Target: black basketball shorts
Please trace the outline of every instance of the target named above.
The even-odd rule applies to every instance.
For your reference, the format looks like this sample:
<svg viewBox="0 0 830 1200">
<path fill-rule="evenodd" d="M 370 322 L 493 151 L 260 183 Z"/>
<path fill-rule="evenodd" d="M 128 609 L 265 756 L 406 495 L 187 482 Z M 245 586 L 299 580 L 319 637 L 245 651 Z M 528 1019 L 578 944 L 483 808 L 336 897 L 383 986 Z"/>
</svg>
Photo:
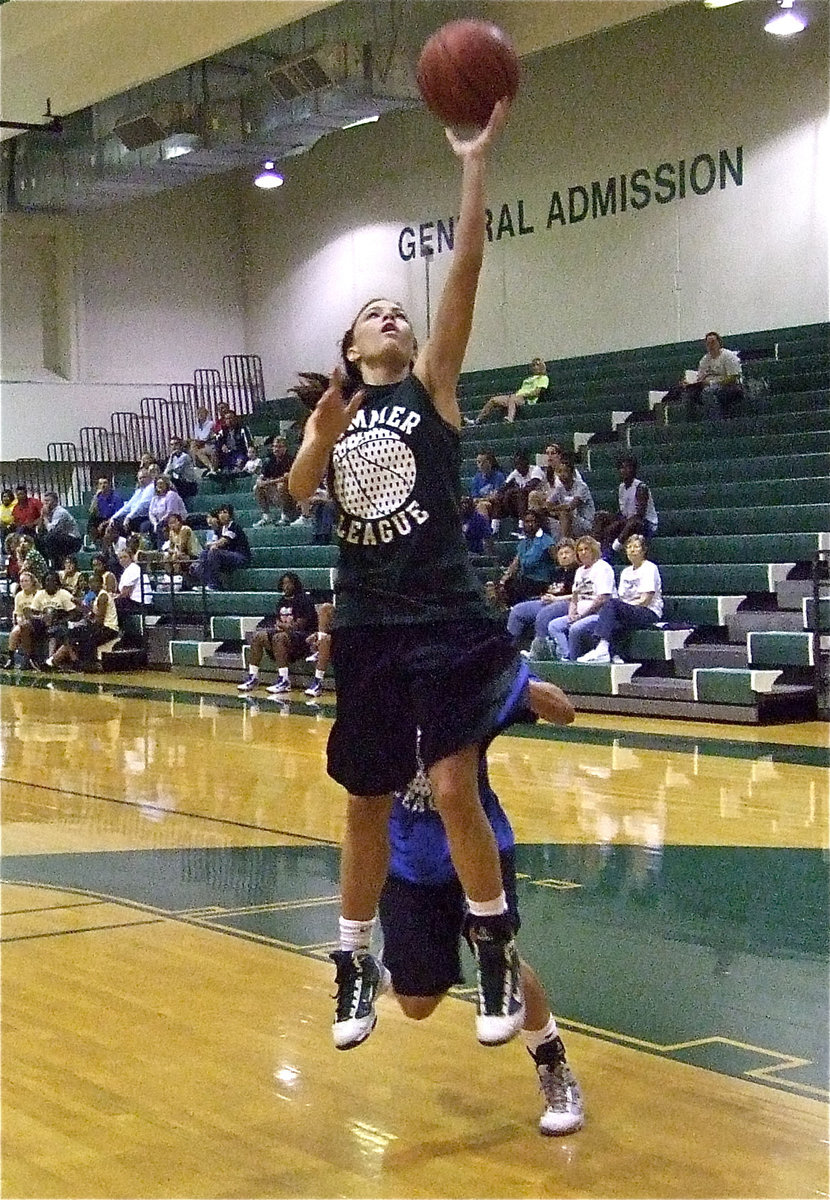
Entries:
<svg viewBox="0 0 830 1200">
<path fill-rule="evenodd" d="M 503 626 L 487 619 L 417 625 L 336 629 L 332 633 L 332 658 L 337 699 L 336 719 L 328 740 L 328 773 L 355 796 L 375 796 L 405 789 L 417 771 L 417 732 L 420 728 L 420 756 L 426 768 L 468 746 L 484 743 L 494 732 L 497 717 L 509 695 L 520 660 Z"/>
<path fill-rule="evenodd" d="M 415 884 L 396 876 L 388 876 L 379 903 L 379 913 L 384 940 L 383 961 L 391 973 L 395 992 L 401 996 L 440 996 L 451 987 L 464 981 L 461 963 L 460 945 L 466 912 L 466 905 L 462 887 L 456 876 L 440 885 Z M 516 889 L 515 858 L 513 849 L 500 854 L 503 882 L 509 910 L 517 932 L 520 926 Z"/>
</svg>

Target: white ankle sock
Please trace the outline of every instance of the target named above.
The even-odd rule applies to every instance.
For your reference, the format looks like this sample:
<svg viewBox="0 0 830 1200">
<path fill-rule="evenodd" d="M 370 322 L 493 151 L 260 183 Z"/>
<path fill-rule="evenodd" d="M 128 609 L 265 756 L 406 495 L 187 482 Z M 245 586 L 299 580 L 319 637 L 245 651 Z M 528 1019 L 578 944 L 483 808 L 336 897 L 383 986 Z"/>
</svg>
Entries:
<svg viewBox="0 0 830 1200">
<path fill-rule="evenodd" d="M 490 901 L 474 902 L 467 897 L 467 903 L 469 911 L 473 916 L 498 916 L 508 911 L 505 893 L 503 891 L 498 898 Z"/>
<path fill-rule="evenodd" d="M 315 673 L 315 679 L 321 682 L 323 681 L 325 676 L 325 672 L 316 668 Z"/>
<path fill-rule="evenodd" d="M 599 639 L 596 649 L 603 652 L 610 653 L 610 648 L 609 643 L 607 639 Z"/>
<path fill-rule="evenodd" d="M 260 670 L 259 665 L 249 664 L 248 670 L 251 677 L 257 678 Z"/>
<path fill-rule="evenodd" d="M 278 672 L 279 678 L 282 679 L 288 680 L 289 676 L 289 669 L 286 665 L 286 667 L 279 667 Z"/>
<path fill-rule="evenodd" d="M 531 1054 L 535 1053 L 541 1045 L 554 1039 L 558 1034 L 558 1028 L 554 1016 L 550 1014 L 546 1025 L 540 1030 L 529 1030 L 525 1028 L 523 1031 L 523 1037 L 526 1045 Z"/>
<path fill-rule="evenodd" d="M 357 921 L 346 919 L 341 916 L 339 920 L 339 942 L 341 950 L 348 950 L 369 949 L 375 918 L 368 921 Z"/>
</svg>

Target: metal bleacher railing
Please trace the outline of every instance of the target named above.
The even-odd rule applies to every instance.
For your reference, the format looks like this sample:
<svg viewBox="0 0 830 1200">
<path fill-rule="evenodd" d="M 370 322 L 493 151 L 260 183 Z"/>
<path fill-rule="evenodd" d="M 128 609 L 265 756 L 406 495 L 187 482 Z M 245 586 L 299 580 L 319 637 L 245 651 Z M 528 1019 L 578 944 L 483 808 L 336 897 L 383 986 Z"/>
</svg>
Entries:
<svg viewBox="0 0 830 1200">
<path fill-rule="evenodd" d="M 143 453 L 151 453 L 158 461 L 165 462 L 170 438 L 176 436 L 188 440 L 198 408 L 204 407 L 215 416 L 220 404 L 225 403 L 238 414 L 248 417 L 265 397 L 261 358 L 256 355 L 225 355 L 222 360 L 222 371 L 212 368 L 196 369 L 192 383 L 170 383 L 168 396 L 143 397 L 138 412 L 118 411 L 111 413 L 110 426 L 85 426 L 79 430 L 78 442 L 52 442 L 47 445 L 47 460 L 26 458 L 0 463 L 0 487 L 7 488 L 23 482 L 32 494 L 56 491 L 64 505 L 82 506 L 97 477 L 104 475 L 111 477 L 134 467 Z"/>
</svg>

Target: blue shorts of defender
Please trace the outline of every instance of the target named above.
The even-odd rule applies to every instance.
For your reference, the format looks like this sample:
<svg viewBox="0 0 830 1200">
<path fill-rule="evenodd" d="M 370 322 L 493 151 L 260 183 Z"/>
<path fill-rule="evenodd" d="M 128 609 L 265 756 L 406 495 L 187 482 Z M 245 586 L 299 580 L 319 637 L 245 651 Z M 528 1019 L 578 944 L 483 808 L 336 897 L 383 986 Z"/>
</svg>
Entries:
<svg viewBox="0 0 830 1200">
<path fill-rule="evenodd" d="M 383 961 L 391 973 L 394 991 L 401 996 L 428 997 L 441 995 L 457 984 L 464 982 L 461 964 L 460 944 L 467 912 L 466 900 L 460 883 L 456 877 L 437 885 L 416 884 L 395 876 L 389 876 L 384 884 L 379 903 L 379 913 L 384 940 Z M 510 849 L 500 854 L 502 874 L 509 912 L 517 933 L 520 925 L 517 900 L 514 850 Z"/>
<path fill-rule="evenodd" d="M 486 619 L 427 624 L 336 629 L 332 633 L 332 659 L 337 699 L 336 719 L 330 734 L 327 749 L 329 775 L 355 796 L 377 796 L 405 789 L 417 772 L 418 729 L 420 733 L 420 756 L 426 768 L 468 746 L 481 744 L 493 736 L 497 718 L 509 695 L 520 659 L 502 624 Z"/>
</svg>

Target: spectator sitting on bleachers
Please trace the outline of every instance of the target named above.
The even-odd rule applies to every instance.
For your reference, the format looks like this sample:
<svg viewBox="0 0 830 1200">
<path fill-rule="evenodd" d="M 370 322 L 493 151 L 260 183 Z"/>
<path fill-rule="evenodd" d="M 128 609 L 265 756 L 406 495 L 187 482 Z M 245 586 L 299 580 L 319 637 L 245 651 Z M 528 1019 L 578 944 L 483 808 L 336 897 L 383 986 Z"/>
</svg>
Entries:
<svg viewBox="0 0 830 1200">
<path fill-rule="evenodd" d="M 76 600 L 80 599 L 81 594 L 80 589 L 83 578 L 79 570 L 77 559 L 70 555 L 64 559 L 59 575 L 61 586 L 67 590 Z"/>
<path fill-rule="evenodd" d="M 546 591 L 554 576 L 556 565 L 556 556 L 553 537 L 542 529 L 535 513 L 528 511 L 522 521 L 523 536 L 518 543 L 516 554 L 502 575 L 500 585 L 503 596 L 508 604 L 513 605 L 525 600 L 536 598 Z"/>
<path fill-rule="evenodd" d="M 81 605 L 85 613 L 89 613 L 95 600 L 101 588 L 104 574 L 111 574 L 115 581 L 115 575 L 111 572 L 105 572 L 93 570 L 86 579 L 86 586 L 81 601 Z M 116 581 L 116 594 L 117 592 L 117 579 Z"/>
<path fill-rule="evenodd" d="M 593 537 L 583 536 L 576 543 L 577 555 L 580 565 L 575 574 L 568 613 L 554 619 L 548 625 L 548 636 L 552 640 L 557 657 L 564 661 L 575 661 L 581 652 L 583 643 L 592 633 L 604 604 L 613 596 L 615 589 L 614 571 L 610 564 L 602 558 L 600 544 Z"/>
<path fill-rule="evenodd" d="M 111 546 L 119 535 L 125 536 L 141 527 L 142 522 L 147 519 L 151 502 L 155 494 L 155 476 L 148 468 L 138 468 L 136 487 L 131 497 L 121 505 L 107 522 L 103 532 L 102 542 L 105 548 Z"/>
<path fill-rule="evenodd" d="M 307 644 L 311 652 L 305 661 L 313 662 L 315 667 L 314 680 L 305 690 L 305 696 L 316 697 L 322 694 L 325 675 L 331 659 L 331 631 L 334 615 L 334 604 L 330 602 L 322 602 L 317 609 L 318 630 L 307 637 Z"/>
<path fill-rule="evenodd" d="M 49 659 L 68 636 L 70 622 L 81 619 L 83 613 L 81 608 L 69 591 L 62 587 L 57 572 L 48 572 L 43 579 L 42 587 L 36 592 L 31 602 L 33 611 L 43 620 L 49 647 L 46 663 L 51 666 Z"/>
<path fill-rule="evenodd" d="M 34 575 L 40 587 L 48 571 L 48 564 L 36 546 L 32 536 L 27 534 L 19 537 L 16 555 L 19 566 L 20 572 L 29 571 Z"/>
<path fill-rule="evenodd" d="M 492 508 L 494 498 L 500 488 L 504 486 L 506 479 L 493 452 L 489 450 L 483 450 L 476 455 L 476 464 L 477 470 L 471 482 L 470 495 L 473 500 L 478 502 L 485 501 L 487 505 L 487 514 L 490 519 L 493 515 Z"/>
<path fill-rule="evenodd" d="M 135 550 L 126 545 L 118 553 L 118 561 L 121 569 L 118 581 L 118 593 L 115 600 L 120 622 L 123 623 L 125 617 L 143 612 L 148 604 L 152 602 L 152 590 L 135 557 Z"/>
<path fill-rule="evenodd" d="M 196 410 L 195 418 L 190 431 L 190 439 L 189 447 L 191 456 L 194 462 L 199 464 L 209 472 L 215 472 L 217 464 L 215 450 L 216 433 L 214 427 L 214 421 L 206 407 L 200 406 Z"/>
<path fill-rule="evenodd" d="M 663 399 L 664 404 L 683 399 L 685 403 L 687 421 L 695 421 L 708 397 L 716 401 L 722 417 L 727 418 L 737 414 L 744 396 L 741 362 L 737 352 L 724 348 L 720 334 L 711 330 L 704 339 L 706 352 L 699 362 L 696 381 L 687 383 L 684 377 L 667 392 Z"/>
<path fill-rule="evenodd" d="M 18 557 L 19 535 L 15 533 L 9 533 L 5 538 L 3 545 L 4 559 L 4 569 L 7 581 L 7 586 L 12 592 L 19 582 L 20 566 Z"/>
<path fill-rule="evenodd" d="M 462 530 L 469 553 L 480 555 L 491 551 L 492 543 L 491 523 L 486 514 L 479 511 L 472 497 L 463 497 L 460 503 L 460 512 L 462 520 Z"/>
<path fill-rule="evenodd" d="M 297 508 L 288 491 L 287 484 L 288 474 L 294 459 L 288 450 L 286 439 L 280 436 L 275 436 L 265 441 L 259 474 L 253 486 L 253 494 L 263 514 L 253 527 L 259 527 L 274 523 L 270 511 L 273 506 L 280 510 L 279 524 L 289 524 L 297 515 Z"/>
<path fill-rule="evenodd" d="M 199 485 L 200 477 L 190 453 L 186 450 L 183 440 L 175 436 L 170 439 L 169 448 L 169 456 L 163 470 L 163 475 L 167 477 L 183 500 L 187 500 L 197 494 Z"/>
<path fill-rule="evenodd" d="M 545 659 L 549 657 L 547 634 L 550 622 L 555 618 L 566 614 L 569 608 L 575 574 L 577 569 L 576 546 L 572 539 L 563 539 L 555 545 L 556 567 L 545 592 L 537 598 L 517 603 L 511 607 L 507 621 L 507 629 L 518 645 L 528 625 L 534 625 L 534 637 L 527 655 L 535 659 Z"/>
<path fill-rule="evenodd" d="M 4 538 L 13 530 L 15 525 L 14 516 L 14 511 L 17 501 L 14 492 L 8 488 L 4 488 L 0 494 L 0 537 Z"/>
<path fill-rule="evenodd" d="M 15 497 L 16 501 L 13 514 L 15 530 L 19 533 L 35 534 L 42 510 L 42 504 L 39 498 L 28 494 L 27 485 L 20 483 L 15 486 Z"/>
<path fill-rule="evenodd" d="M 170 563 L 181 568 L 190 568 L 190 564 L 195 562 L 202 551 L 202 544 L 192 530 L 184 521 L 178 512 L 173 512 L 167 519 L 167 540 L 162 547 L 164 554 Z"/>
<path fill-rule="evenodd" d="M 251 559 L 250 545 L 244 530 L 235 517 L 233 506 L 229 504 L 223 504 L 216 510 L 219 526 L 217 539 L 206 546 L 202 551 L 193 572 L 203 584 L 206 590 L 213 591 L 221 590 L 223 573 L 249 566 Z"/>
<path fill-rule="evenodd" d="M 279 679 L 266 690 L 273 695 L 288 693 L 291 689 L 289 674 L 290 665 L 309 654 L 308 637 L 317 630 L 318 622 L 317 611 L 312 599 L 306 592 L 300 579 L 294 572 L 285 572 L 279 582 L 281 594 L 278 599 L 274 616 L 265 619 L 253 639 L 249 654 L 248 676 L 237 686 L 240 691 L 249 692 L 259 686 L 259 673 L 263 655 L 267 652 L 277 665 Z"/>
<path fill-rule="evenodd" d="M 107 524 L 125 502 L 119 493 L 113 489 L 111 481 L 105 477 L 100 477 L 97 482 L 96 490 L 90 503 L 87 527 L 87 538 L 96 545 L 100 545 L 106 531 Z"/>
<path fill-rule="evenodd" d="M 216 440 L 217 470 L 219 474 L 232 475 L 242 472 L 253 442 L 252 436 L 240 415 L 229 410 L 222 422 L 222 428 Z"/>
<path fill-rule="evenodd" d="M 37 525 L 36 544 L 53 569 L 58 570 L 66 556 L 75 554 L 81 549 L 82 539 L 78 525 L 71 513 L 64 506 L 60 505 L 57 492 L 46 492 L 43 498 L 42 512 Z"/>
<path fill-rule="evenodd" d="M 592 633 L 598 639 L 596 647 L 581 656 L 577 661 L 585 663 L 622 662 L 618 643 L 632 630 L 650 627 L 660 620 L 663 613 L 662 584 L 658 567 L 647 558 L 647 543 L 641 535 L 635 533 L 625 541 L 625 551 L 630 563 L 621 573 L 618 586 L 618 595 L 609 599 L 602 607 Z"/>
<path fill-rule="evenodd" d="M 38 588 L 38 581 L 30 571 L 21 571 L 19 578 L 19 586 L 14 598 L 13 613 L 13 627 L 10 633 L 8 647 L 8 656 L 3 665 L 5 669 L 12 669 L 18 656 L 17 664 L 22 670 L 34 664 L 33 655 L 36 643 L 45 635 L 45 627 L 41 618 L 35 611 L 32 603 Z"/>
<path fill-rule="evenodd" d="M 618 490 L 618 512 L 613 514 L 605 510 L 597 511 L 592 532 L 602 545 L 604 556 L 609 557 L 611 551 L 621 552 L 629 537 L 637 533 L 650 540 L 657 534 L 658 517 L 650 487 L 637 477 L 638 464 L 636 458 L 631 455 L 625 455 L 617 461 L 620 483 Z"/>
<path fill-rule="evenodd" d="M 494 536 L 498 535 L 501 518 L 509 516 L 521 520 L 527 510 L 529 494 L 535 490 L 546 490 L 545 474 L 542 468 L 531 464 L 529 454 L 524 450 L 518 450 L 514 455 L 513 468 L 493 499 L 492 506 L 492 531 Z"/>
<path fill-rule="evenodd" d="M 563 450 L 559 452 L 554 484 L 548 490 L 546 497 L 548 511 L 553 520 L 557 522 L 561 536 L 575 538 L 592 530 L 595 515 L 595 505 L 590 490 L 584 480 L 577 477 L 574 453 Z"/>
<path fill-rule="evenodd" d="M 470 423 L 480 424 L 497 406 L 506 409 L 506 421 L 511 424 L 515 419 L 517 408 L 525 404 L 532 405 L 536 403 L 541 392 L 549 387 L 549 379 L 545 362 L 540 358 L 535 358 L 530 365 L 530 375 L 524 379 L 515 393 L 504 395 L 496 395 L 487 400 L 474 422 Z"/>
<path fill-rule="evenodd" d="M 113 572 L 107 572 L 102 581 L 102 585 L 95 598 L 91 608 L 82 621 L 71 627 L 66 638 L 45 663 L 46 668 L 60 669 L 70 666 L 91 666 L 96 663 L 98 647 L 118 639 L 120 630 L 116 602 L 117 583 Z"/>
<path fill-rule="evenodd" d="M 152 547 L 158 549 L 166 538 L 167 522 L 170 515 L 176 513 L 184 519 L 188 514 L 183 499 L 171 485 L 171 481 L 164 475 L 160 475 L 155 482 L 154 494 L 150 502 L 147 518 L 140 526 L 141 532 L 149 534 Z"/>
</svg>

